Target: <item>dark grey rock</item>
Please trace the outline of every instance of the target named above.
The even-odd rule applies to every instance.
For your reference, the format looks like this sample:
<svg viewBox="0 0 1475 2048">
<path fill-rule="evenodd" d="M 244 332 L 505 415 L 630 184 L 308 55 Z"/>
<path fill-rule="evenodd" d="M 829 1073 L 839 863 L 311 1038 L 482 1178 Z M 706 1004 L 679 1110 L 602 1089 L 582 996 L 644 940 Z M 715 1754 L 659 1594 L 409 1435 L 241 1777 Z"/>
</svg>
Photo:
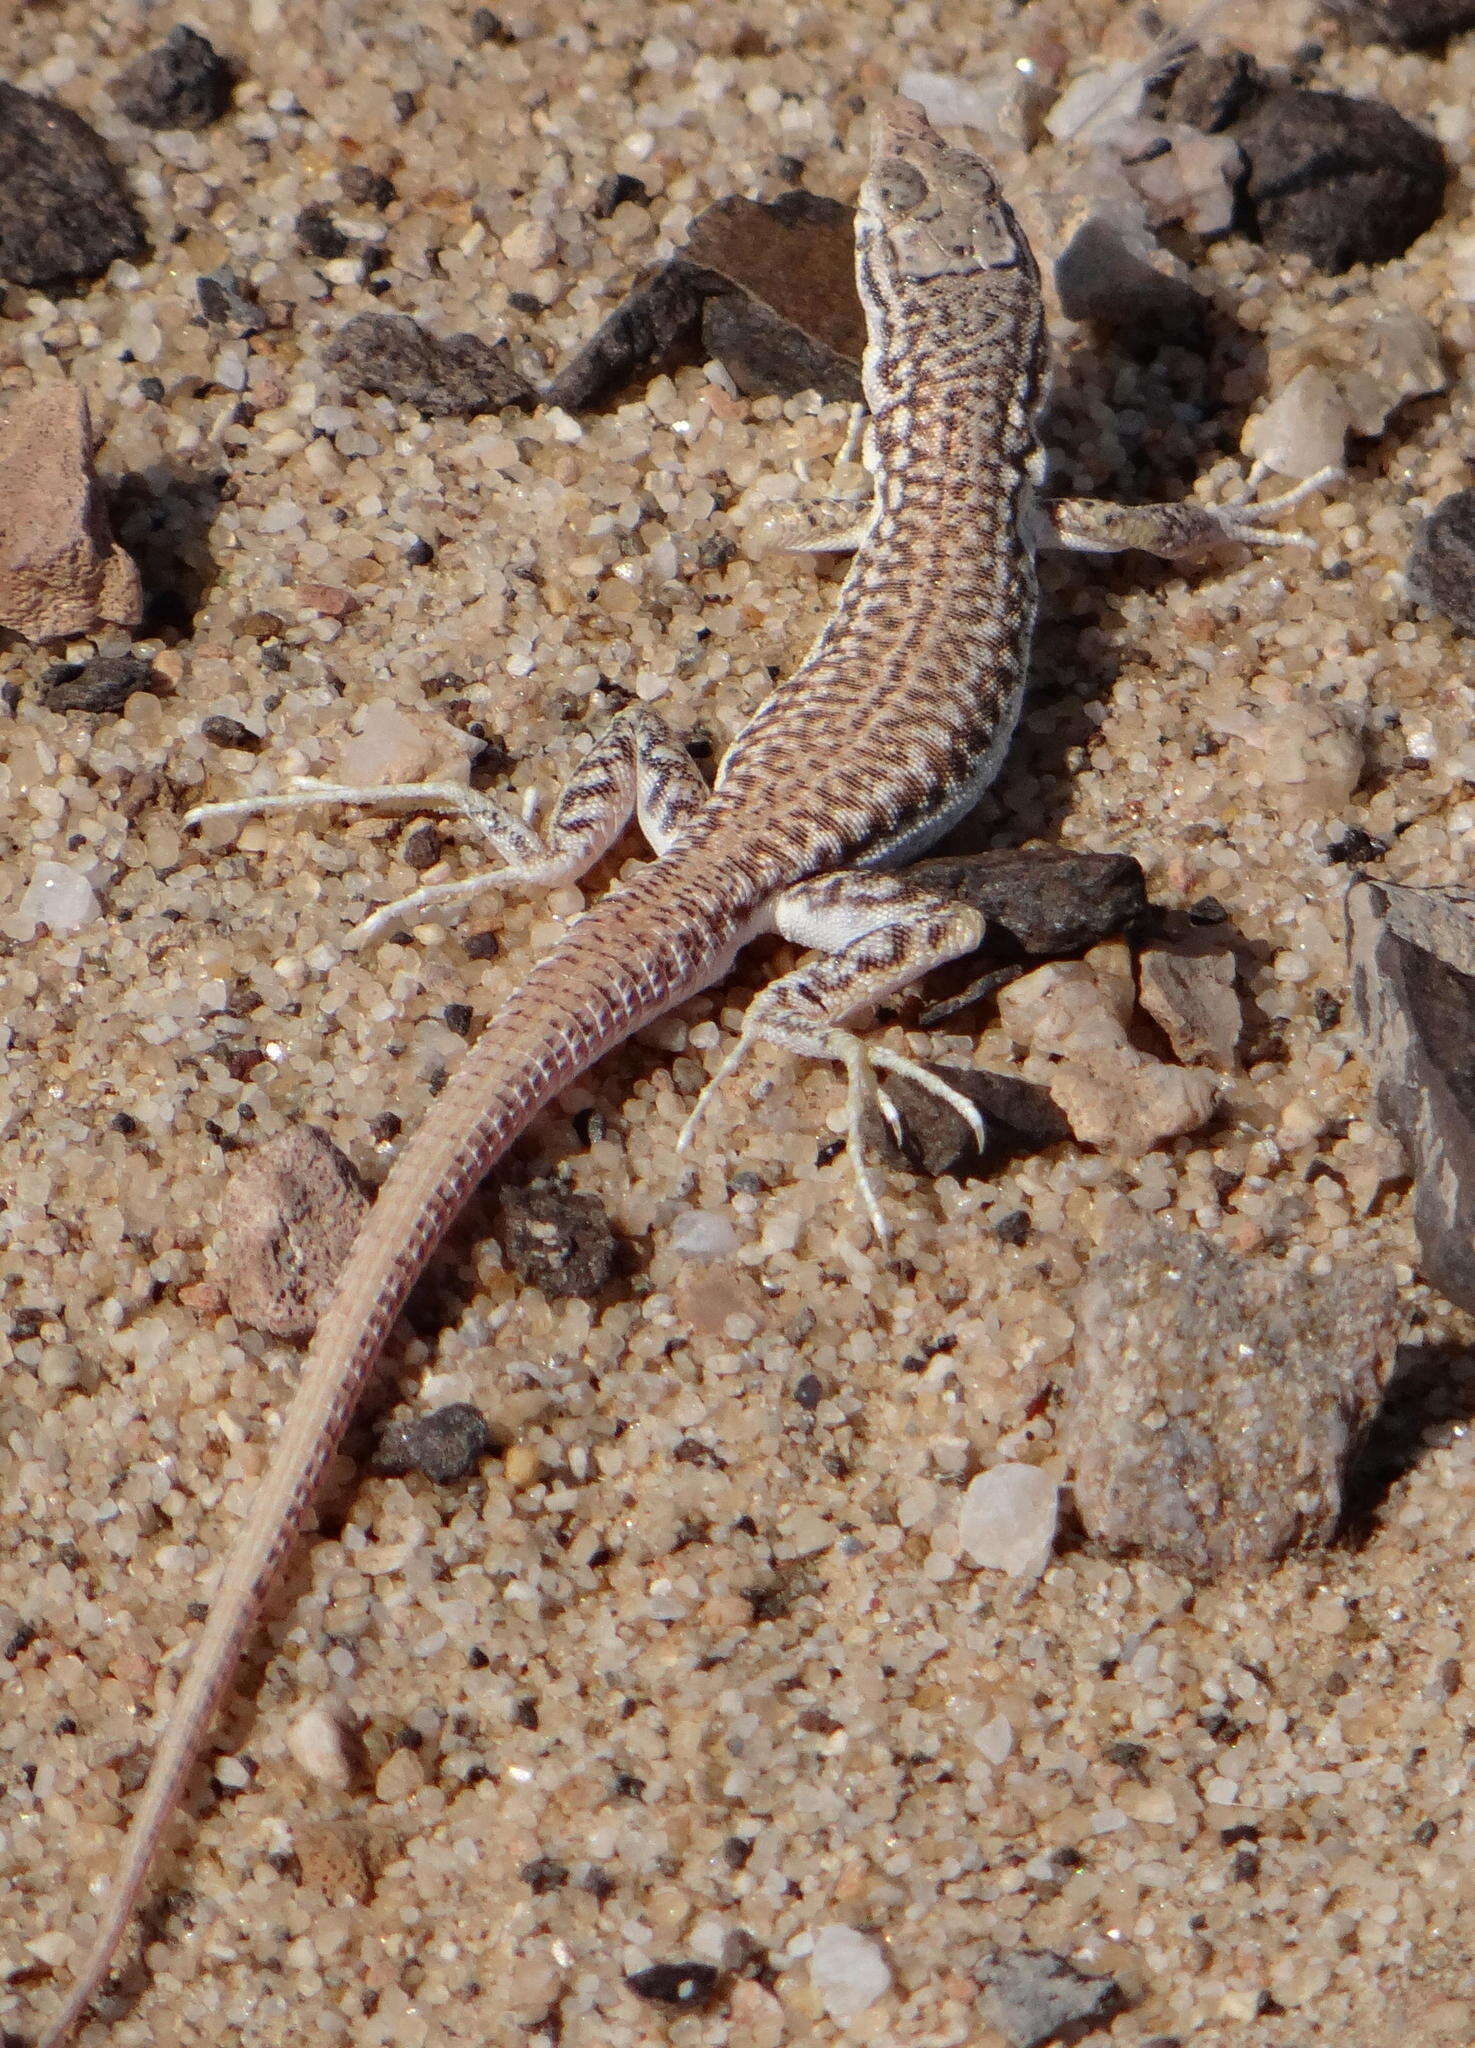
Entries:
<svg viewBox="0 0 1475 2048">
<path fill-rule="evenodd" d="M 700 2010 L 712 2001 L 721 1974 L 714 1965 L 698 1962 L 662 1962 L 627 1976 L 625 1982 L 637 1996 L 651 2003 L 682 2010 Z"/>
<path fill-rule="evenodd" d="M 223 714 L 213 714 L 202 720 L 201 731 L 213 744 L 246 751 L 258 751 L 264 742 L 262 737 L 240 721 Z"/>
<path fill-rule="evenodd" d="M 642 371 L 654 372 L 672 363 L 695 341 L 701 318 L 703 286 L 691 267 L 678 258 L 645 268 L 624 300 L 548 384 L 543 395 L 546 402 L 574 413 L 597 405 Z"/>
<path fill-rule="evenodd" d="M 1398 47 L 1414 47 L 1437 42 L 1475 26 L 1475 0 L 1326 0 L 1328 10 L 1363 41 L 1382 41 Z"/>
<path fill-rule="evenodd" d="M 323 356 L 348 391 L 369 390 L 415 406 L 428 417 L 471 416 L 511 406 L 531 406 L 536 394 L 511 363 L 505 341 L 489 345 L 467 332 L 439 339 L 406 315 L 365 312 L 348 321 L 329 342 Z"/>
<path fill-rule="evenodd" d="M 76 711 L 96 715 L 121 713 L 129 697 L 140 690 L 164 694 L 163 681 L 143 658 L 127 657 L 98 657 L 81 664 L 63 663 L 54 665 L 39 679 L 38 698 L 47 709 L 60 712 Z"/>
<path fill-rule="evenodd" d="M 81 117 L 56 103 L 0 82 L 0 276 L 22 285 L 46 290 L 96 278 L 116 259 L 138 260 L 148 249 L 143 225 L 122 177 L 96 133 Z"/>
<path fill-rule="evenodd" d="M 1144 1554 L 1166 1567 L 1199 1578 L 1271 1565 L 1292 1550 L 1326 1544 L 1338 1528 L 1348 1468 L 1379 1405 L 1392 1370 L 1401 1318 L 1392 1275 L 1364 1263 L 1345 1266 L 1326 1279 L 1307 1277 L 1269 1258 L 1241 1258 L 1205 1235 L 1146 1224 L 1093 1261 L 1077 1295 L 1075 1369 L 1061 1382 L 1060 1440 L 1073 1472 L 1076 1507 L 1089 1536 L 1109 1549 Z"/>
<path fill-rule="evenodd" d="M 767 205 L 740 197 L 719 201 L 698 217 L 679 256 L 643 271 L 628 296 L 547 387 L 546 400 L 574 411 L 599 403 L 638 372 L 660 370 L 697 345 L 724 363 L 742 390 L 787 395 L 813 388 L 830 397 L 859 399 L 864 326 L 854 282 L 853 212 L 837 201 L 794 191 Z"/>
<path fill-rule="evenodd" d="M 262 331 L 265 325 L 265 315 L 254 294 L 232 271 L 222 266 L 196 278 L 196 295 L 202 315 L 209 325 L 229 329 L 243 338 Z"/>
<path fill-rule="evenodd" d="M 152 129 L 203 129 L 219 119 L 229 107 L 233 80 L 233 67 L 202 34 L 182 23 L 172 29 L 164 42 L 141 56 L 118 77 L 112 89 L 113 102 L 128 119 Z"/>
<path fill-rule="evenodd" d="M 1318 269 L 1334 275 L 1359 262 L 1378 265 L 1400 255 L 1441 216 L 1448 170 L 1440 143 L 1384 102 L 1334 93 L 1287 88 L 1264 95 L 1230 131 L 1247 160 L 1243 197 L 1249 231 L 1277 253 L 1306 255 Z"/>
<path fill-rule="evenodd" d="M 591 217 L 596 220 L 607 220 L 622 203 L 644 204 L 649 196 L 646 186 L 638 177 L 622 172 L 611 172 L 604 177 L 597 188 L 590 209 Z"/>
<path fill-rule="evenodd" d="M 1011 1159 L 1028 1156 L 1071 1137 L 1071 1126 L 1046 1089 L 1010 1075 L 938 1066 L 932 1071 L 976 1106 L 986 1121 L 986 1143 L 980 1153 L 969 1125 L 945 1102 L 905 1076 L 883 1076 L 884 1085 L 901 1119 L 902 1137 L 899 1145 L 880 1111 L 868 1111 L 863 1125 L 865 1141 L 884 1164 L 934 1178 L 944 1174 L 989 1175 Z"/>
<path fill-rule="evenodd" d="M 1425 1278 L 1462 1308 L 1475 1311 L 1475 902 L 1360 877 L 1347 892 L 1352 1005 L 1375 1082 L 1377 1114 L 1402 1140 L 1415 1182 L 1413 1219 Z"/>
<path fill-rule="evenodd" d="M 1417 600 L 1448 618 L 1464 632 L 1475 633 L 1475 490 L 1462 490 L 1444 498 L 1418 526 L 1406 566 L 1407 587 Z"/>
<path fill-rule="evenodd" d="M 1069 319 L 1091 322 L 1133 346 L 1152 349 L 1170 340 L 1189 347 L 1201 344 L 1205 329 L 1207 303 L 1189 283 L 1160 270 L 1131 250 L 1116 229 L 1098 216 L 1084 222 L 1056 261 L 1055 274 L 1062 310 Z"/>
<path fill-rule="evenodd" d="M 351 246 L 349 238 L 336 223 L 326 205 L 316 201 L 298 211 L 294 225 L 294 235 L 300 250 L 315 261 L 324 262 L 335 260 L 347 254 Z"/>
<path fill-rule="evenodd" d="M 503 1187 L 499 1199 L 498 1233 L 505 1255 L 519 1278 L 552 1298 L 591 1298 L 609 1282 L 620 1262 L 621 1246 L 602 1206 L 594 1196 L 572 1192 L 555 1181 L 541 1181 L 522 1189 Z"/>
<path fill-rule="evenodd" d="M 350 205 L 371 207 L 380 212 L 394 200 L 396 193 L 392 180 L 385 174 L 376 172 L 363 164 L 350 164 L 338 174 L 338 185 L 343 196 Z"/>
<path fill-rule="evenodd" d="M 989 923 L 981 953 L 1010 962 L 1075 954 L 1130 927 L 1149 910 L 1142 868 L 1132 856 L 1040 848 L 987 850 L 969 855 L 941 856 L 915 863 L 904 871 L 910 880 L 980 910 Z M 929 1029 L 988 997 L 1022 970 L 1016 965 L 991 965 L 959 992 L 926 1007 L 918 1021 Z"/>
<path fill-rule="evenodd" d="M 984 1987 L 981 2003 L 985 2018 L 1013 2048 L 1047 2048 L 1047 2044 L 1079 2041 L 1085 2032 L 1102 2026 L 1126 2008 L 1127 2000 L 1114 1978 L 1086 1976 L 1063 1957 L 1050 1951 L 1018 1949 L 1000 1953 L 974 1971 Z"/>
<path fill-rule="evenodd" d="M 374 1471 L 395 1476 L 415 1471 L 440 1484 L 466 1478 L 483 1458 L 500 1447 L 481 1412 L 469 1403 L 453 1403 L 430 1413 L 391 1423 L 382 1431 L 371 1462 Z"/>
</svg>

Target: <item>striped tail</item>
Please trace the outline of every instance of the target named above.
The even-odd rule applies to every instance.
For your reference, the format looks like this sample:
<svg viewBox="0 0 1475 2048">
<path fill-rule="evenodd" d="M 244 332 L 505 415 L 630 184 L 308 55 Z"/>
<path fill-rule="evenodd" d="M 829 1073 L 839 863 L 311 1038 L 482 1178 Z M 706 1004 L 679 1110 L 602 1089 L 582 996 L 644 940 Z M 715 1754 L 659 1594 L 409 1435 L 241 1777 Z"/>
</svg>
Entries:
<svg viewBox="0 0 1475 2048">
<path fill-rule="evenodd" d="M 387 1179 L 355 1243 L 315 1335 L 270 1464 L 228 1558 L 129 1827 L 105 1915 L 81 1965 L 78 1981 L 36 2048 L 60 2048 L 98 1993 L 242 1648 L 358 1401 L 365 1380 L 411 1288 L 468 1196 L 548 1101 L 635 1030 L 723 972 L 735 948 L 737 925 L 725 932 L 708 895 L 665 862 L 653 865 L 581 917 L 482 1031 Z"/>
</svg>

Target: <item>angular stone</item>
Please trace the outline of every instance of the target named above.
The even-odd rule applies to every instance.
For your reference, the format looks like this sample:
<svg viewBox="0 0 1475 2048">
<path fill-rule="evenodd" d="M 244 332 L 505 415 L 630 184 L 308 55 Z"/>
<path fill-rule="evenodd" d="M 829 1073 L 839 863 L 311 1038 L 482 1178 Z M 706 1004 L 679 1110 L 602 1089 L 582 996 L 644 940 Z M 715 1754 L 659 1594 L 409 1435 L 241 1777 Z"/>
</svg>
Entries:
<svg viewBox="0 0 1475 2048">
<path fill-rule="evenodd" d="M 856 402 L 862 397 L 859 369 L 866 334 L 854 274 L 854 214 L 850 208 L 834 200 L 796 190 L 767 205 L 736 196 L 715 203 L 694 222 L 683 251 L 684 259 L 723 283 L 702 305 L 702 335 L 709 352 L 724 364 L 742 391 L 788 396 L 812 388 L 828 399 Z"/>
<path fill-rule="evenodd" d="M 300 1340 L 310 1337 L 331 1294 L 370 1204 L 357 1170 L 323 1130 L 299 1124 L 248 1153 L 229 1177 L 222 1211 L 227 1252 L 226 1281 L 232 1314 L 240 1321 L 274 1335 Z"/>
<path fill-rule="evenodd" d="M 890 1988 L 893 1976 L 880 1943 L 845 1923 L 830 1923 L 816 1930 L 809 1960 L 810 1977 L 830 2019 L 842 2024 L 863 2014 Z"/>
<path fill-rule="evenodd" d="M 742 390 L 787 395 L 813 387 L 827 397 L 857 400 L 864 325 L 854 280 L 853 212 L 839 202 L 794 191 L 767 205 L 736 196 L 717 202 L 698 217 L 680 254 L 641 273 L 629 294 L 546 388 L 545 400 L 574 412 L 597 404 L 639 372 L 661 369 L 699 346 L 724 363 Z"/>
<path fill-rule="evenodd" d="M 974 1971 L 984 1988 L 981 2006 L 988 2023 L 996 2028 L 1010 2048 L 1047 2048 L 1047 2044 L 1075 2042 L 1103 2027 L 1127 2006 L 1126 1998 L 1114 1978 L 1084 1975 L 1065 1958 L 1050 1951 L 1016 1949 L 999 1953 Z"/>
<path fill-rule="evenodd" d="M 96 133 L 80 116 L 53 102 L 0 82 L 0 276 L 44 291 L 99 277 L 115 259 L 139 259 L 148 248 L 143 225 L 122 177 Z"/>
<path fill-rule="evenodd" d="M 1402 1318 L 1391 1274 L 1353 1263 L 1324 1279 L 1307 1277 L 1267 1258 L 1247 1260 L 1200 1234 L 1145 1224 L 1093 1261 L 1077 1295 L 1075 1370 L 1061 1379 L 1060 1440 L 1073 1472 L 1076 1508 L 1090 1536 L 1110 1549 L 1144 1554 L 1169 1569 L 1200 1577 L 1270 1565 L 1292 1550 L 1327 1544 L 1339 1525 L 1346 1474 L 1390 1378 Z"/>
<path fill-rule="evenodd" d="M 472 416 L 514 405 L 528 407 L 535 401 L 533 389 L 512 365 L 505 340 L 489 345 L 468 332 L 439 338 L 405 315 L 363 312 L 347 322 L 328 343 L 323 357 L 348 391 L 369 390 L 415 406 L 428 417 Z"/>
<path fill-rule="evenodd" d="M 935 857 L 908 865 L 903 871 L 908 879 L 970 905 L 1011 938 L 1023 954 L 1042 957 L 1074 953 L 1121 932 L 1148 908 L 1142 866 L 1131 855 L 1071 851 L 1050 846 Z"/>
<path fill-rule="evenodd" d="M 1205 1069 L 1174 1067 L 1130 1047 L 1063 1060 L 1050 1074 L 1050 1093 L 1068 1119 L 1078 1141 L 1131 1158 L 1205 1126 L 1219 1097 L 1218 1083 Z"/>
<path fill-rule="evenodd" d="M 40 679 L 37 695 L 46 708 L 57 711 L 78 711 L 93 715 L 119 714 L 135 692 L 163 693 L 164 682 L 147 661 L 131 656 L 99 657 L 82 664 L 59 664 Z"/>
<path fill-rule="evenodd" d="M 1045 1088 L 1012 1075 L 938 1066 L 931 1071 L 975 1105 L 985 1120 L 986 1139 L 980 1152 L 969 1124 L 943 1100 L 905 1076 L 884 1076 L 884 1086 L 901 1120 L 902 1136 L 899 1144 L 880 1110 L 868 1109 L 862 1126 L 865 1144 L 887 1166 L 935 1178 L 944 1174 L 990 1175 L 1012 1159 L 1030 1156 L 1070 1137 L 1070 1125 Z"/>
<path fill-rule="evenodd" d="M 544 402 L 574 413 L 597 405 L 642 371 L 652 372 L 675 362 L 694 342 L 699 329 L 704 289 L 698 274 L 679 257 L 643 269 L 629 293 L 544 389 Z"/>
<path fill-rule="evenodd" d="M 555 1181 L 544 1180 L 523 1189 L 504 1186 L 499 1195 L 498 1234 L 509 1263 L 524 1282 L 536 1287 L 551 1299 L 592 1298 L 609 1282 L 619 1264 L 621 1249 L 604 1208 L 594 1196 L 570 1191 Z"/>
<path fill-rule="evenodd" d="M 1178 1060 L 1185 1062 L 1205 1061 L 1224 1072 L 1232 1069 L 1243 1022 L 1241 1007 L 1234 989 L 1236 965 L 1232 952 L 1179 953 L 1151 948 L 1140 955 L 1138 969 L 1141 1007 L 1161 1026 Z"/>
<path fill-rule="evenodd" d="M 34 641 L 88 634 L 103 622 L 134 626 L 142 616 L 142 596 L 137 571 L 130 557 L 114 543 L 93 467 L 91 427 L 86 398 L 80 389 L 57 381 L 12 398 L 4 417 L 0 446 L 0 625 Z"/>
<path fill-rule="evenodd" d="M 1037 1578 L 1048 1563 L 1058 1527 L 1059 1483 L 1037 1466 L 1005 1461 L 975 1476 L 966 1490 L 957 1520 L 961 1547 L 975 1565 L 1027 1580 Z"/>
<path fill-rule="evenodd" d="M 1375 1081 L 1377 1113 L 1402 1141 L 1415 1182 L 1413 1217 L 1425 1278 L 1457 1305 L 1475 1312 L 1475 1069 L 1470 1052 L 1475 1039 L 1475 903 L 1440 893 L 1363 879 L 1352 884 L 1347 897 L 1352 1002 Z"/>
<path fill-rule="evenodd" d="M 161 44 L 144 53 L 117 78 L 111 91 L 115 104 L 128 119 L 155 130 L 203 129 L 222 117 L 231 102 L 232 67 L 203 35 L 184 24 L 175 25 Z"/>
</svg>

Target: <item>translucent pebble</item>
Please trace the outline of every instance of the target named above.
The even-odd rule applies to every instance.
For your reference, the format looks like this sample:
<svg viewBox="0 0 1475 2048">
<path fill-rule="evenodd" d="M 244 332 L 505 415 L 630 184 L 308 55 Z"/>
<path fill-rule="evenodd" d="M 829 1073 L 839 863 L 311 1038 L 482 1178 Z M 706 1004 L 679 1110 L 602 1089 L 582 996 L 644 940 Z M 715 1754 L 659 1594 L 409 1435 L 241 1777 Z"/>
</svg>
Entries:
<svg viewBox="0 0 1475 2048">
<path fill-rule="evenodd" d="M 844 1923 L 832 1923 L 817 1930 L 810 1958 L 810 1976 L 830 2019 L 843 2023 L 862 2014 L 891 1987 L 891 1973 L 880 1944 Z"/>
<path fill-rule="evenodd" d="M 91 922 L 98 914 L 98 899 L 90 881 L 84 873 L 58 862 L 42 860 L 37 863 L 18 907 L 19 920 L 30 922 L 33 936 L 35 925 L 44 923 L 54 936 L 68 934 Z"/>
<path fill-rule="evenodd" d="M 1056 1480 L 1037 1467 L 1006 1461 L 977 1476 L 968 1487 L 959 1514 L 959 1533 L 964 1550 L 976 1565 L 1021 1578 L 1038 1576 L 1048 1560 L 1057 1529 L 1059 1488 Z"/>
<path fill-rule="evenodd" d="M 738 1234 L 730 1218 L 719 1212 L 691 1210 L 677 1217 L 671 1228 L 670 1240 L 673 1250 L 693 1258 L 714 1258 L 730 1254 L 738 1245 Z"/>
</svg>

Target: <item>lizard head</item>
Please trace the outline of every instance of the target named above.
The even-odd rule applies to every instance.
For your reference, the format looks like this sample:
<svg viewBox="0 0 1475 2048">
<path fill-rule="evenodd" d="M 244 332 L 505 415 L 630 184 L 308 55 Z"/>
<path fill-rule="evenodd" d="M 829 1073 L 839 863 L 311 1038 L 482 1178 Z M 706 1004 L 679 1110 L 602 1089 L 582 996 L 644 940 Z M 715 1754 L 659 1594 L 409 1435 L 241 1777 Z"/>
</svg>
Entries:
<svg viewBox="0 0 1475 2048">
<path fill-rule="evenodd" d="M 857 247 L 902 282 L 922 283 L 941 277 L 969 278 L 985 273 L 1022 269 L 1033 274 L 1033 259 L 990 167 L 973 153 L 945 144 L 917 103 L 898 97 L 880 112 L 869 171 L 861 187 L 857 211 Z"/>
</svg>

